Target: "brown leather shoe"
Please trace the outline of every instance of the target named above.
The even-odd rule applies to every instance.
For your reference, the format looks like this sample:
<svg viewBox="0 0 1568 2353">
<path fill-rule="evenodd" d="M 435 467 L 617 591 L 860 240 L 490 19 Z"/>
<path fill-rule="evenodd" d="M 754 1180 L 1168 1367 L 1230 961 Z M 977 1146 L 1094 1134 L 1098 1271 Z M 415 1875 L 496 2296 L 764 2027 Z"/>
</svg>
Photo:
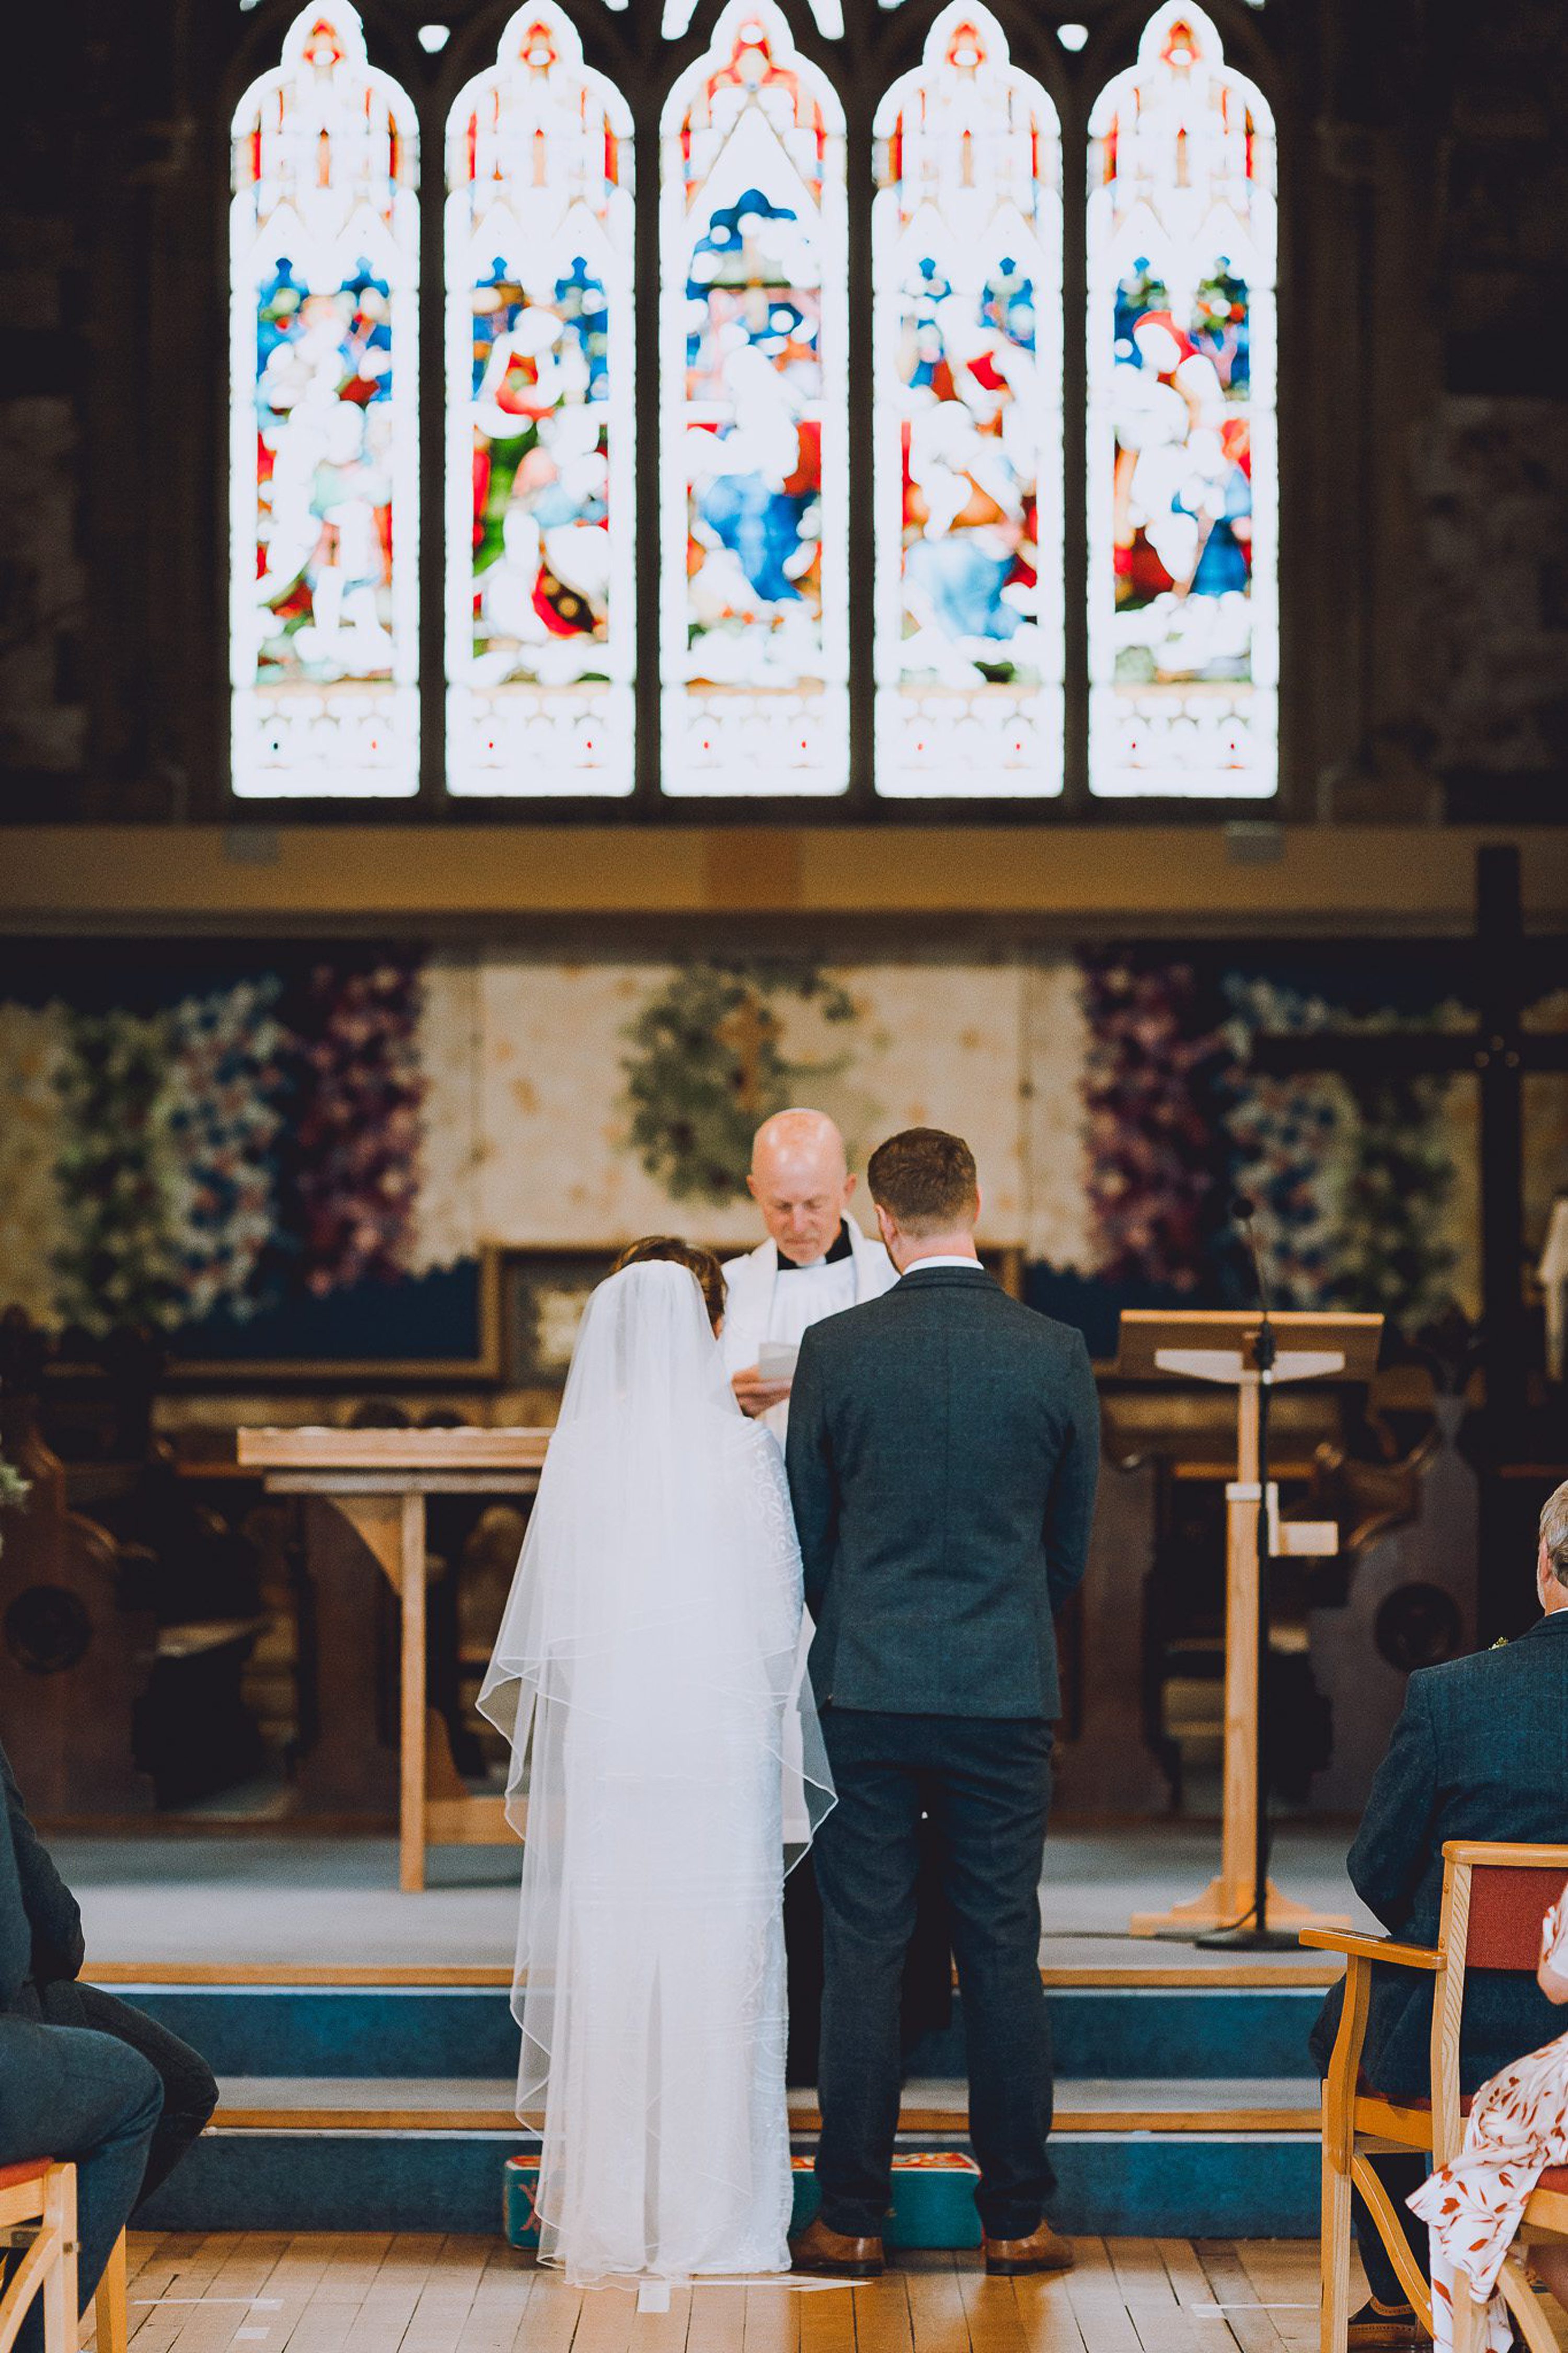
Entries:
<svg viewBox="0 0 1568 2353">
<path fill-rule="evenodd" d="M 1370 2300 L 1350 2318 L 1346 2341 L 1352 2353 L 1418 2353 L 1418 2349 L 1429 2347 L 1432 2341 L 1410 2307 L 1384 2309 Z"/>
<path fill-rule="evenodd" d="M 850 2281 L 869 2280 L 881 2276 L 885 2269 L 883 2242 L 879 2237 L 850 2237 L 832 2231 L 818 2218 L 790 2243 L 793 2272 L 838 2277 Z"/>
<path fill-rule="evenodd" d="M 1035 2232 L 1024 2238 L 984 2240 L 985 2270 L 992 2276 L 1016 2277 L 1068 2270 L 1076 2261 L 1069 2243 L 1053 2230 L 1047 2220 L 1043 2220 Z"/>
</svg>

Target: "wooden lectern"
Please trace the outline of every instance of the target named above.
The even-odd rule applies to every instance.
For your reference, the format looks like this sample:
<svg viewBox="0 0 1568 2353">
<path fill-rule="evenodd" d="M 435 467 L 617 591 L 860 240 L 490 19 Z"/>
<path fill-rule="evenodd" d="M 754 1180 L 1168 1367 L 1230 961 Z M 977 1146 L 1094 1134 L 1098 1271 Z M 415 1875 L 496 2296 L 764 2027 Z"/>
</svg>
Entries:
<svg viewBox="0 0 1568 2353">
<path fill-rule="evenodd" d="M 1262 1316 L 1251 1312 L 1126 1311 L 1121 1314 L 1116 1374 L 1126 1378 L 1189 1378 L 1233 1386 L 1238 1394 L 1237 1478 L 1226 1486 L 1227 1547 L 1222 1852 L 1220 1873 L 1201 1896 L 1165 1914 L 1134 1915 L 1130 1926 L 1134 1936 L 1195 1936 L 1252 1921 L 1258 1797 L 1259 1428 L 1259 1386 L 1322 1377 L 1367 1382 L 1374 1372 L 1384 1320 L 1379 1314 L 1272 1313 L 1277 1354 L 1271 1373 L 1258 1372 L 1253 1352 Z M 1331 1555 L 1339 1546 L 1334 1523 L 1280 1523 L 1276 1483 L 1270 1480 L 1267 1500 L 1270 1553 L 1275 1557 Z M 1283 1899 L 1269 1882 L 1266 1896 L 1269 1925 L 1286 1928 L 1348 1925 Z"/>
</svg>

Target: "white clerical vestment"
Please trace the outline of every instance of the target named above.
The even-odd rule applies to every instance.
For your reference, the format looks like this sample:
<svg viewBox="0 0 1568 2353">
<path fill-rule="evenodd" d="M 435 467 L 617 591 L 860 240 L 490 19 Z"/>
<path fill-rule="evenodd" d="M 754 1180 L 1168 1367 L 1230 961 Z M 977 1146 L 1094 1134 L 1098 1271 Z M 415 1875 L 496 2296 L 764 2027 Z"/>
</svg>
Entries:
<svg viewBox="0 0 1568 2353">
<path fill-rule="evenodd" d="M 731 1377 L 757 1365 L 764 1341 L 795 1347 L 806 1329 L 820 1319 L 889 1292 L 899 1278 L 882 1243 L 868 1240 L 850 1218 L 842 1224 L 848 1252 L 804 1266 L 781 1264 L 777 1245 L 770 1239 L 751 1254 L 725 1262 L 726 1314 L 721 1343 L 726 1370 Z M 771 1409 L 763 1419 L 783 1445 L 787 1430 L 788 1401 Z"/>
<path fill-rule="evenodd" d="M 721 1341 L 726 1371 L 731 1377 L 757 1365 L 763 1341 L 795 1346 L 811 1324 L 891 1290 L 899 1276 L 881 1242 L 869 1240 L 847 1217 L 841 1229 L 849 1251 L 803 1266 L 781 1265 L 779 1250 L 771 1238 L 749 1255 L 725 1262 L 726 1314 Z M 797 1809 L 803 1800 L 800 1723 L 792 1697 L 784 1720 L 785 1789 L 798 1791 Z M 815 1630 L 809 1611 L 804 1613 L 795 1672 L 795 1693 L 803 1677 Z M 786 1798 L 784 1834 L 786 1846 L 805 1841 L 811 1835 L 802 1811 L 792 1817 Z M 783 1446 L 787 1431 L 787 1399 L 763 1417 Z"/>
</svg>

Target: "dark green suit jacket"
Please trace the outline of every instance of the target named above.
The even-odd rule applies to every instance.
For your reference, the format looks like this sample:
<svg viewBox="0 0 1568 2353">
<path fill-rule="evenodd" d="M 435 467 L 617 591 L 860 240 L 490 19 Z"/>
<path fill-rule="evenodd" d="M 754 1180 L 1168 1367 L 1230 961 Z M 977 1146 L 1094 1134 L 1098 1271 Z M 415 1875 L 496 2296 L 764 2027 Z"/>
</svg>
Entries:
<svg viewBox="0 0 1568 2353">
<path fill-rule="evenodd" d="M 886 1294 L 816 1324 L 805 1334 L 791 1396 L 787 1461 L 809 1605 L 817 1624 L 810 1667 L 818 1704 L 866 1711 L 998 1718 L 1056 1717 L 1061 1710 L 1053 1620 L 1083 1577 L 1100 1463 L 1098 1399 L 1082 1335 L 1013 1301 L 980 1269 L 916 1268 Z"/>
</svg>

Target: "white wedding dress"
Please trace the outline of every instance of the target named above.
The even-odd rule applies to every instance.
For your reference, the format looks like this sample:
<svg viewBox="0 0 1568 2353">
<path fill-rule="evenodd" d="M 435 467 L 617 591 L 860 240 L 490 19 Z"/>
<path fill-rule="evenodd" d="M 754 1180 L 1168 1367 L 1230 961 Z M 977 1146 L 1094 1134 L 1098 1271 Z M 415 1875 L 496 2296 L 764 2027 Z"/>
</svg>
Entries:
<svg viewBox="0 0 1568 2353">
<path fill-rule="evenodd" d="M 559 1421 L 479 1706 L 513 1744 L 508 1809 L 525 1839 L 514 2011 L 522 2032 L 517 2112 L 542 2124 L 541 2260 L 561 2263 L 572 2282 L 785 2271 L 792 2189 L 784 2083 L 786 2003 L 782 1908 L 785 1708 L 801 1708 L 801 1747 L 787 1810 L 815 1824 L 833 1800 L 808 1685 L 795 1697 L 802 1600 L 799 1555 L 777 1441 L 736 1409 L 694 1278 L 678 1264 L 636 1263 L 598 1288 L 586 1309 Z"/>
</svg>

